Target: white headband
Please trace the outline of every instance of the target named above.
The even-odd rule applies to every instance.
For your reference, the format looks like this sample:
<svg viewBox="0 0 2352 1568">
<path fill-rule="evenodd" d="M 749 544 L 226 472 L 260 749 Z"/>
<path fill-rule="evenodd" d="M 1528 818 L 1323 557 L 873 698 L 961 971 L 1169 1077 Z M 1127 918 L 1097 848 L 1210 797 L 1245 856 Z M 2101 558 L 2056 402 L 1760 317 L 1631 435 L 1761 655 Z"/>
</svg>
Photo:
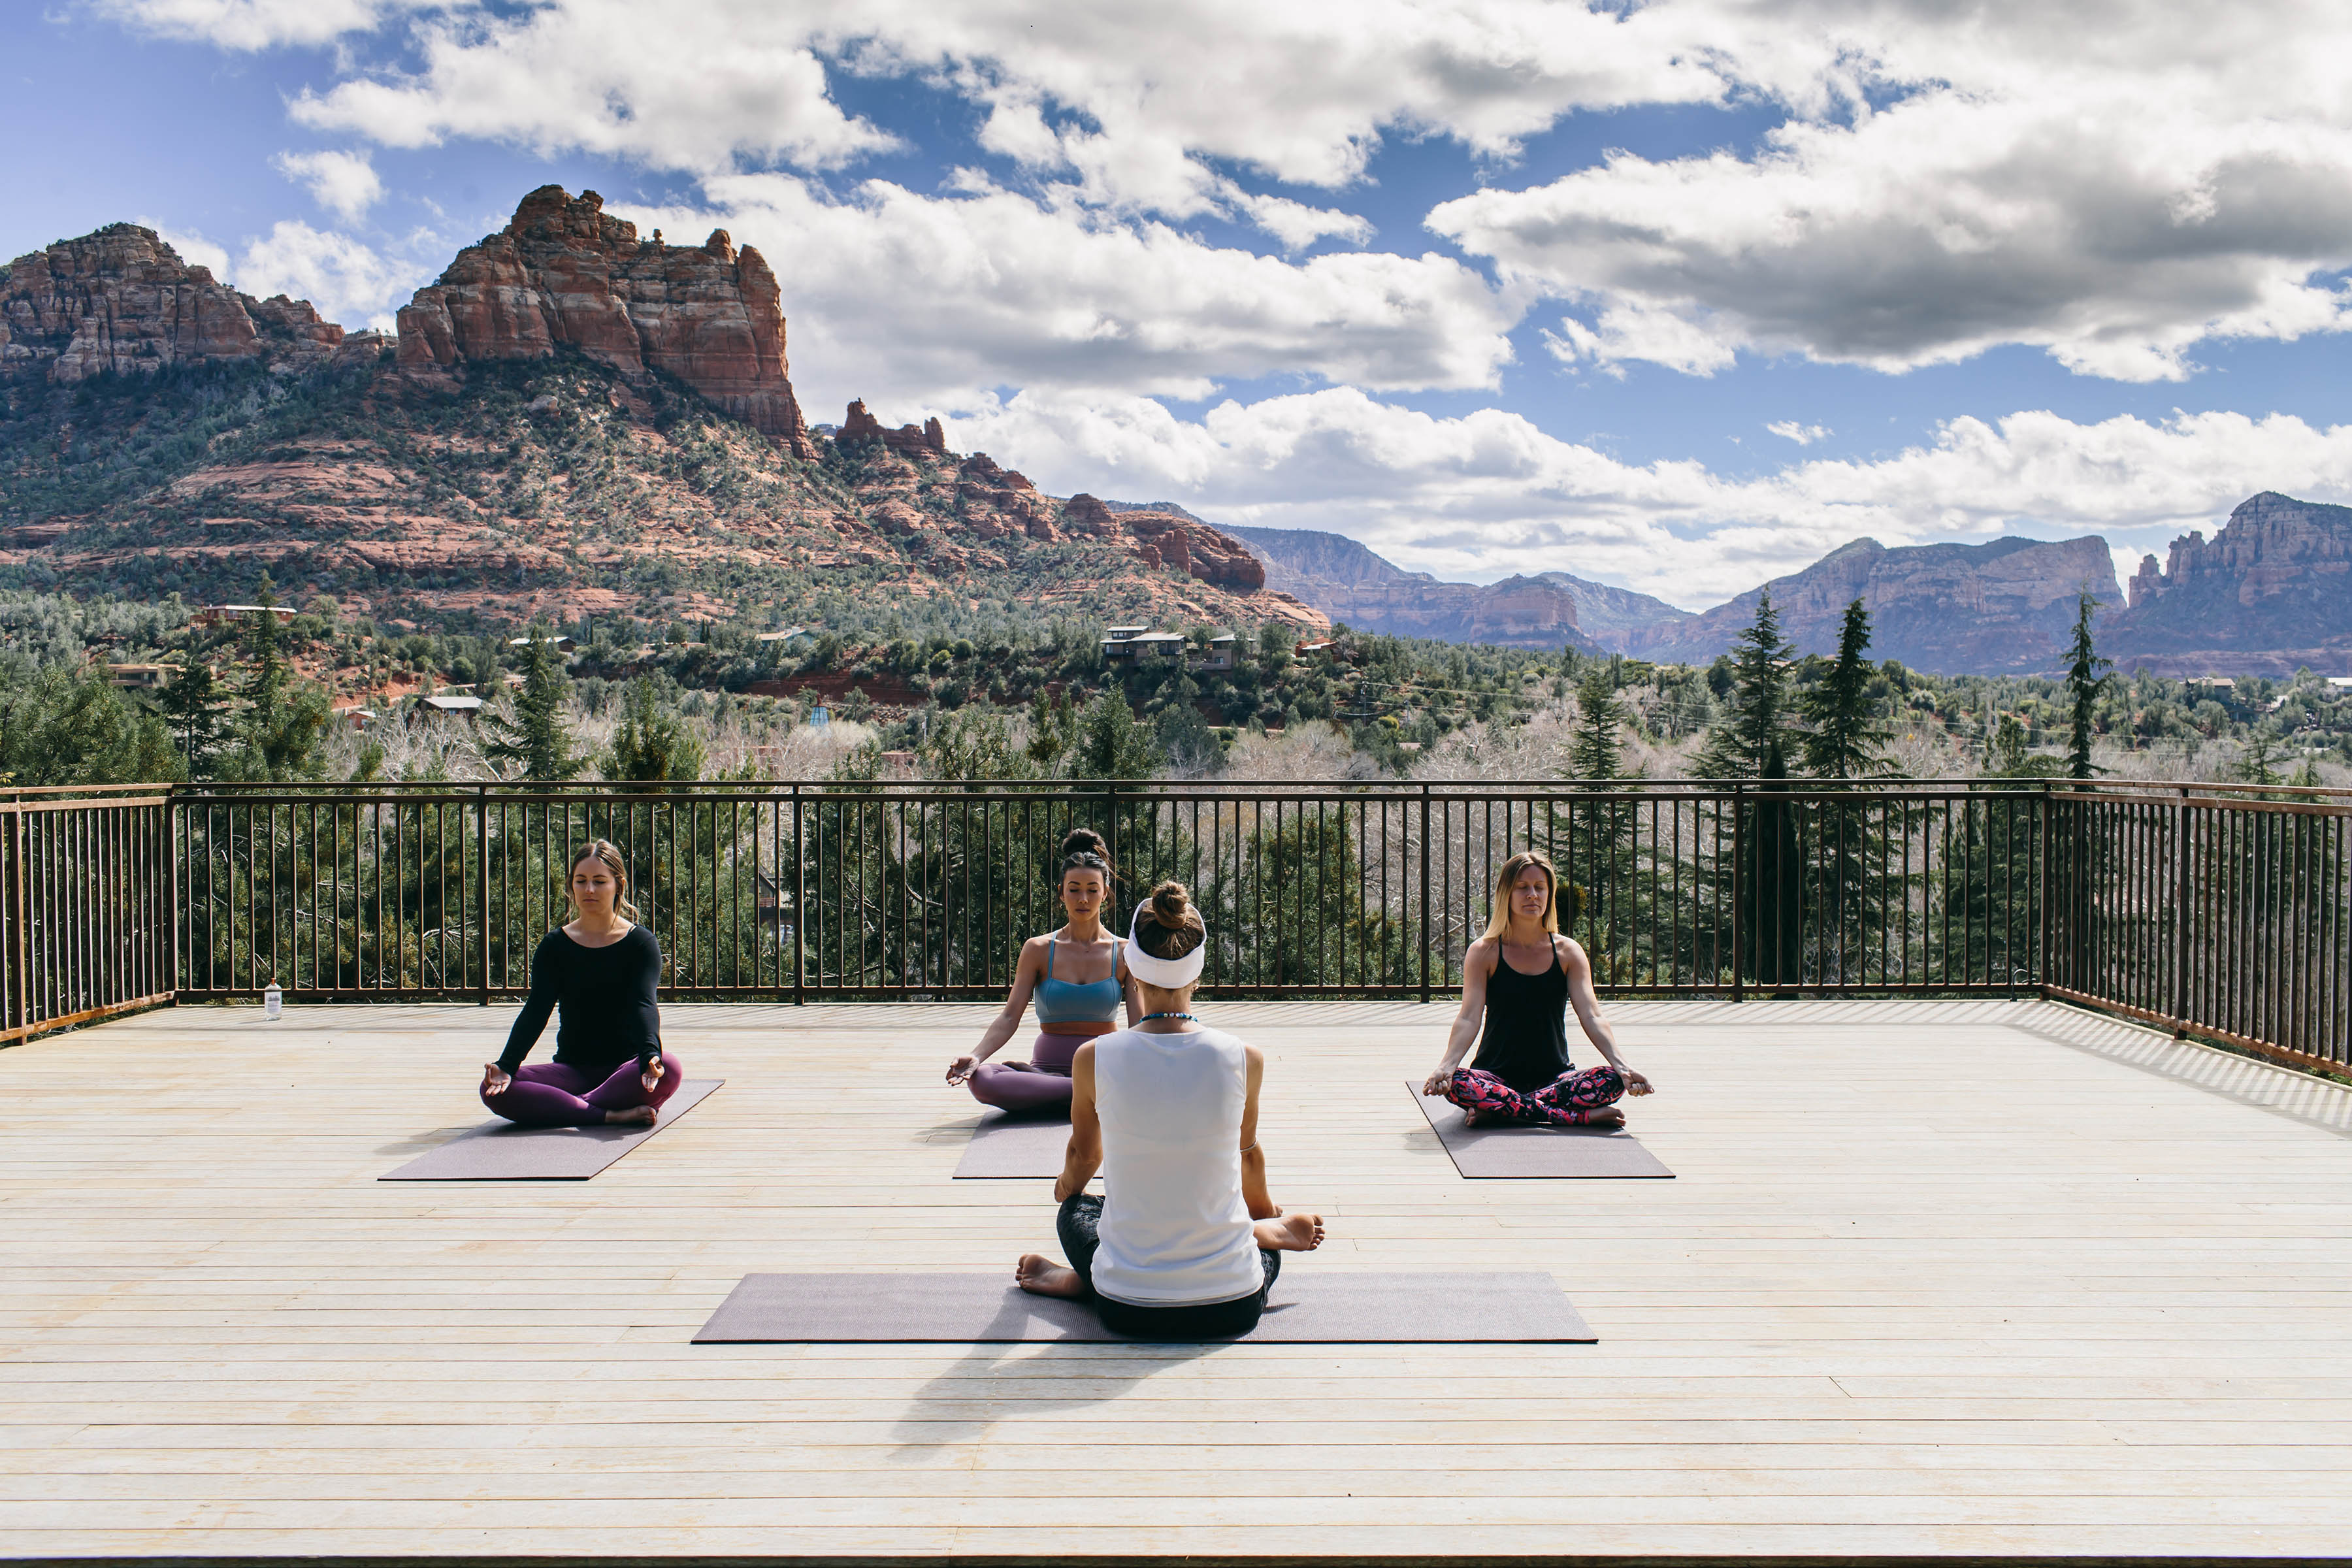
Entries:
<svg viewBox="0 0 2352 1568">
<path fill-rule="evenodd" d="M 1128 968 L 1139 980 L 1164 990 L 1180 990 L 1197 982 L 1202 973 L 1206 955 L 1206 942 L 1180 958 L 1162 958 L 1147 953 L 1139 944 L 1135 933 L 1145 906 L 1139 905 L 1131 921 L 1125 952 Z"/>
</svg>

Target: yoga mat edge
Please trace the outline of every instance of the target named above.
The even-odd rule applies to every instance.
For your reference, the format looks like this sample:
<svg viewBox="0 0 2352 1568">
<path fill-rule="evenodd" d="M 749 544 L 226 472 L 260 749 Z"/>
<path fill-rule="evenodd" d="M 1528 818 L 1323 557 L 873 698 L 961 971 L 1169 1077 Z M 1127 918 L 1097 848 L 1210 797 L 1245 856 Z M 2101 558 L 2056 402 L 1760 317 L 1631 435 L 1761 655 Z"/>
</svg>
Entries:
<svg viewBox="0 0 2352 1568">
<path fill-rule="evenodd" d="M 578 1181 L 591 1179 L 670 1126 L 723 1085 L 726 1079 L 688 1079 L 663 1109 L 661 1120 L 649 1128 L 519 1128 L 500 1121 L 477 1125 L 376 1178 L 380 1181 Z M 523 1169 L 535 1160 L 554 1168 Z"/>
</svg>

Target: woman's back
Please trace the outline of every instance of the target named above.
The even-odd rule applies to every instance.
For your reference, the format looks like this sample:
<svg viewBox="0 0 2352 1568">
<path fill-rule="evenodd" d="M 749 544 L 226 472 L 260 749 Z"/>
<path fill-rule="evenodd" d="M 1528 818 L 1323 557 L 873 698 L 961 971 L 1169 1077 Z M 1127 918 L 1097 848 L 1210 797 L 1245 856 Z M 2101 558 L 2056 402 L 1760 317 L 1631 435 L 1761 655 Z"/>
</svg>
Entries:
<svg viewBox="0 0 2352 1568">
<path fill-rule="evenodd" d="M 1095 1104 L 1103 1130 L 1105 1201 L 1092 1279 L 1096 1290 L 1116 1301 L 1158 1306 L 1231 1300 L 1260 1290 L 1265 1278 L 1242 1187 L 1240 1133 L 1247 1091 L 1246 1049 L 1236 1037 L 1215 1029 L 1159 1035 L 1128 1028 L 1094 1042 Z"/>
</svg>

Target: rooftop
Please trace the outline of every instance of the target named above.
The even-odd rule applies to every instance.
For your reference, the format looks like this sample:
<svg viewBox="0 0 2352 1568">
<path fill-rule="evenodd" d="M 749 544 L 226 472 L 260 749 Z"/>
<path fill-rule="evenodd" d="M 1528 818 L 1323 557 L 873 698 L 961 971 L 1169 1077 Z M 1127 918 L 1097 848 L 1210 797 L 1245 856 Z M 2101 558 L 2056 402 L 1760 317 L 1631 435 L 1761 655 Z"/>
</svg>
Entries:
<svg viewBox="0 0 2352 1568">
<path fill-rule="evenodd" d="M 1294 1269 L 1549 1268 L 1601 1335 L 1593 1346 L 691 1345 L 691 1333 L 746 1271 L 812 1268 L 1004 1272 L 1021 1249 L 1053 1249 L 1045 1183 L 949 1179 L 978 1107 L 936 1080 L 991 1005 L 667 1006 L 666 1036 L 694 1075 L 729 1079 L 720 1092 L 591 1183 L 380 1184 L 380 1173 L 484 1117 L 471 1089 L 513 1011 L 458 1005 L 168 1010 L 0 1050 L 11 1128 L 0 1145 L 0 1486 L 10 1555 L 869 1554 L 2340 1554 L 2352 1522 L 2352 1089 L 2048 1003 L 1614 1003 L 1626 1056 L 1660 1083 L 1633 1123 L 1676 1181 L 1463 1181 L 1402 1087 L 1428 1070 L 1451 1008 L 1411 1004 L 1204 1004 L 1270 1055 L 1265 1132 L 1277 1199 L 1325 1214 L 1332 1240 Z M 341 1061 L 331 1101 L 268 1071 Z"/>
</svg>

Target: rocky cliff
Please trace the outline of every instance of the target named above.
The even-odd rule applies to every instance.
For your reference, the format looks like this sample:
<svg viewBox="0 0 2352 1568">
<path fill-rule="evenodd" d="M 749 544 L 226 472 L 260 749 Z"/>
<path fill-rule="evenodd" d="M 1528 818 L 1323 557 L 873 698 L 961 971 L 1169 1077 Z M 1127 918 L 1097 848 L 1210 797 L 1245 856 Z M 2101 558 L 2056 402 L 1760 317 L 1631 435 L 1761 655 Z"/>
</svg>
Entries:
<svg viewBox="0 0 2352 1568">
<path fill-rule="evenodd" d="M 120 223 L 16 258 L 0 272 L 0 379 L 24 385 L 74 385 L 98 374 L 151 375 L 169 368 L 209 363 L 265 363 L 299 370 L 344 354 L 373 354 L 388 342 L 379 333 L 346 334 L 341 326 L 322 321 L 310 304 L 279 296 L 261 301 L 217 282 L 205 267 L 188 265 L 153 230 Z"/>
<path fill-rule="evenodd" d="M 410 371 L 453 370 L 472 363 L 546 358 L 567 344 L 636 380 L 656 371 L 675 377 L 715 405 L 805 458 L 816 454 L 789 380 L 780 289 L 774 275 L 755 247 L 737 248 L 725 230 L 715 230 L 698 246 L 670 246 L 658 231 L 641 242 L 634 225 L 604 214 L 602 197 L 591 190 L 575 198 L 551 184 L 526 195 L 506 229 L 462 250 L 441 277 L 398 312 L 400 363 Z"/>
<path fill-rule="evenodd" d="M 1729 650 L 1737 635 L 1754 621 L 1759 595 L 1769 588 L 1787 637 L 1801 655 L 1834 653 L 1846 605 L 1859 596 L 1873 612 L 1873 659 L 1893 659 L 1934 673 L 2027 673 L 2058 668 L 2074 622 L 2077 593 L 2086 584 L 2103 603 L 2119 600 L 2108 545 L 2096 536 L 2053 542 L 2011 538 L 1975 546 L 1951 544 L 1888 548 L 1869 538 L 1854 541 L 1811 565 L 1696 616 L 1627 634 L 1627 651 L 1659 660 L 1703 662 Z"/>
<path fill-rule="evenodd" d="M 1405 572 L 1350 538 L 1323 531 L 1227 526 L 1223 531 L 1241 540 L 1265 563 L 1268 586 L 1297 596 L 1352 627 L 1386 634 L 1535 648 L 1576 647 L 1587 653 L 1610 650 L 1582 625 L 1588 595 L 1604 606 L 1603 619 L 1622 616 L 1622 601 L 1644 601 L 1665 617 L 1685 614 L 1661 602 L 1555 573 L 1509 578 L 1489 585 L 1442 582 L 1426 574 Z"/>
<path fill-rule="evenodd" d="M 2242 502 L 2210 542 L 2200 530 L 2174 540 L 2161 569 L 2155 556 L 2145 556 L 2130 585 L 2130 604 L 2102 620 L 2101 647 L 2124 668 L 2147 668 L 2161 675 L 2192 676 L 2212 673 L 2288 674 L 2305 664 L 2326 675 L 2352 671 L 2352 508 L 2303 501 L 2267 491 Z"/>
</svg>

